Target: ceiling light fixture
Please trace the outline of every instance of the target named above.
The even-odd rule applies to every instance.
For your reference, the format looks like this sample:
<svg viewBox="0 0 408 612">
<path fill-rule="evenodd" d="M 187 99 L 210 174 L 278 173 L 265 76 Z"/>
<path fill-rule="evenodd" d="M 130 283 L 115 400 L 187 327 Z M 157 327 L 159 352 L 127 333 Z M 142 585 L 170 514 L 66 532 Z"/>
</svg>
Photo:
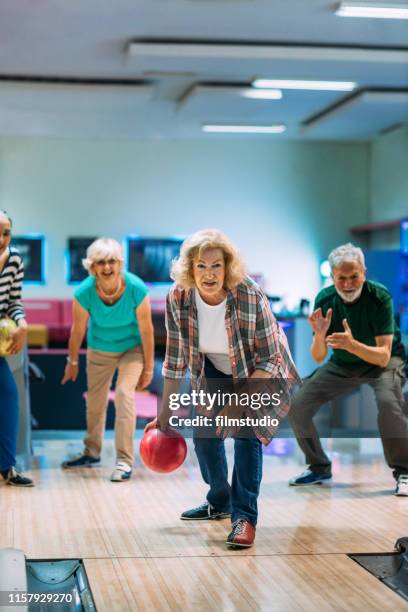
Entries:
<svg viewBox="0 0 408 612">
<path fill-rule="evenodd" d="M 282 91 L 278 89 L 245 89 L 240 95 L 244 97 L 257 99 L 278 100 L 282 98 Z"/>
<path fill-rule="evenodd" d="M 286 130 L 286 126 L 282 124 L 274 125 L 225 125 L 207 124 L 202 125 L 202 129 L 204 132 L 215 133 L 257 133 L 268 134 L 272 133 L 275 134 L 282 133 Z"/>
<path fill-rule="evenodd" d="M 365 2 L 361 0 L 357 2 L 351 1 L 342 1 L 338 3 L 335 14 L 342 17 L 374 18 L 389 19 L 408 19 L 408 7 L 407 3 L 391 3 L 387 4 L 379 2 Z"/>
<path fill-rule="evenodd" d="M 356 82 L 340 81 L 326 81 L 304 80 L 298 80 L 288 79 L 284 80 L 272 79 L 257 79 L 253 81 L 252 86 L 259 89 L 272 88 L 299 90 L 314 90 L 337 91 L 350 91 L 354 89 L 356 85 Z"/>
</svg>

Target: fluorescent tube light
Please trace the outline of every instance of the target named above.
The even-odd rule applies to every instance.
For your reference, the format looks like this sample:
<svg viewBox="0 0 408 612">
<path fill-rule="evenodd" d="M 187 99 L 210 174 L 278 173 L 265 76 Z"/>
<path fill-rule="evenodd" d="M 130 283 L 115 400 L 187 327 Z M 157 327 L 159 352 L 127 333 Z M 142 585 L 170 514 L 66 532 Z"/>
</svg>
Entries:
<svg viewBox="0 0 408 612">
<path fill-rule="evenodd" d="M 266 134 L 273 133 L 275 134 L 282 133 L 286 130 L 286 126 L 282 124 L 274 125 L 223 125 L 205 124 L 201 127 L 204 132 L 215 133 L 261 133 Z"/>
<path fill-rule="evenodd" d="M 391 19 L 408 19 L 408 5 L 401 3 L 394 3 L 385 5 L 378 2 L 360 2 L 344 1 L 339 3 L 335 12 L 337 16 L 346 17 L 357 17 Z"/>
<path fill-rule="evenodd" d="M 338 91 L 350 91 L 354 89 L 356 85 L 356 82 L 334 81 L 325 81 L 303 80 L 295 80 L 289 79 L 285 80 L 269 79 L 256 79 L 252 84 L 253 87 L 261 89 L 264 88 L 274 88 L 300 90 L 315 90 Z"/>
<path fill-rule="evenodd" d="M 282 98 L 282 91 L 278 89 L 245 89 L 241 94 L 241 96 L 249 98 L 261 99 L 274 100 L 278 100 Z"/>
</svg>

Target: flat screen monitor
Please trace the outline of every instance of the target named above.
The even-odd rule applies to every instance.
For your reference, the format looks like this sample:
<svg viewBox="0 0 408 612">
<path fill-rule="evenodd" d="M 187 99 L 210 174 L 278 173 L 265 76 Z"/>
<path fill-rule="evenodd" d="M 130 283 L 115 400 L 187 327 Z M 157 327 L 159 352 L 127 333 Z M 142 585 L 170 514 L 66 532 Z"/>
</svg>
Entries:
<svg viewBox="0 0 408 612">
<path fill-rule="evenodd" d="M 45 284 L 45 264 L 44 241 L 44 236 L 37 236 L 21 235 L 19 236 L 13 236 L 11 245 L 17 248 L 23 260 L 24 266 L 24 283 L 41 284 Z"/>
<path fill-rule="evenodd" d="M 82 261 L 86 256 L 86 252 L 91 243 L 95 241 L 97 237 L 70 237 L 68 240 L 68 283 L 77 283 L 83 281 L 88 275 L 88 273 L 82 265 Z"/>
<path fill-rule="evenodd" d="M 148 283 L 172 283 L 169 273 L 172 260 L 179 255 L 180 247 L 183 241 L 181 238 L 155 238 L 127 237 L 127 266 L 129 271 L 139 276 L 144 281 Z"/>
</svg>

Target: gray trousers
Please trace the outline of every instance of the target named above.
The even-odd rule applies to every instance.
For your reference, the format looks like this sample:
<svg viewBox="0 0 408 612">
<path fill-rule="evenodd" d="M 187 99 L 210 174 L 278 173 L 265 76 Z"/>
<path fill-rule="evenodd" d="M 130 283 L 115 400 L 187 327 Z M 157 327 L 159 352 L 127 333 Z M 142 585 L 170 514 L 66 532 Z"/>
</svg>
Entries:
<svg viewBox="0 0 408 612">
<path fill-rule="evenodd" d="M 400 357 L 392 357 L 386 369 L 365 364 L 356 371 L 328 362 L 321 367 L 310 377 L 304 380 L 303 385 L 294 397 L 289 415 L 289 420 L 296 436 L 299 445 L 305 454 L 306 460 L 312 470 L 318 473 L 331 473 L 331 462 L 323 450 L 320 439 L 312 419 L 324 403 L 349 393 L 364 383 L 368 384 L 373 388 L 376 398 L 378 413 L 377 420 L 386 462 L 392 470 L 396 480 L 400 474 L 408 474 L 408 421 L 402 410 L 403 400 L 402 387 L 405 379 L 403 374 L 404 362 Z"/>
</svg>

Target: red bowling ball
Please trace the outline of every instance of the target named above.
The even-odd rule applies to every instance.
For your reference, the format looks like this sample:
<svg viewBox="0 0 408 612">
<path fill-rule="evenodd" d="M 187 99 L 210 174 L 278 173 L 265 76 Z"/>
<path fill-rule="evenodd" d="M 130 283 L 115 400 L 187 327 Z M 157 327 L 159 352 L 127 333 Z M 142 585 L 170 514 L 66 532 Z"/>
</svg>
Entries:
<svg viewBox="0 0 408 612">
<path fill-rule="evenodd" d="M 161 432 L 159 429 L 150 429 L 143 437 L 140 444 L 140 456 L 144 465 L 151 470 L 160 473 L 169 473 L 175 470 L 182 465 L 186 457 L 187 451 L 187 445 L 182 435 L 175 431 L 168 433 Z"/>
</svg>

